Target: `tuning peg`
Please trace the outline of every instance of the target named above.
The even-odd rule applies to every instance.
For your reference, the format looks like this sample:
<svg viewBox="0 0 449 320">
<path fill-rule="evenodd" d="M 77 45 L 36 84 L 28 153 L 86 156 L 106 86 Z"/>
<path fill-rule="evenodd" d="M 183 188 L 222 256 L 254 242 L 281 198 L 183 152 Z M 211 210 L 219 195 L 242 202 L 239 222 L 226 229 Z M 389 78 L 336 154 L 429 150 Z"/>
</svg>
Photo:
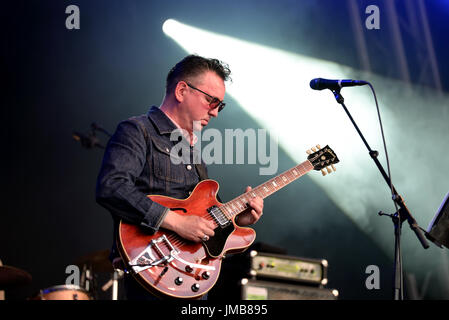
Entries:
<svg viewBox="0 0 449 320">
<path fill-rule="evenodd" d="M 317 144 L 316 146 L 320 151 L 321 148 L 319 144 Z"/>
<path fill-rule="evenodd" d="M 317 151 L 315 147 L 313 147 L 311 148 L 313 152 L 316 152 Z"/>
<path fill-rule="evenodd" d="M 312 153 L 310 149 L 305 152 L 310 155 Z"/>
<path fill-rule="evenodd" d="M 332 173 L 332 169 L 328 167 L 326 167 L 328 173 Z"/>
<path fill-rule="evenodd" d="M 334 172 L 335 170 L 336 172 L 336 169 L 334 165 L 332 163 L 331 166 Z"/>
<path fill-rule="evenodd" d="M 324 169 L 321 169 L 322 174 L 324 177 L 327 173 Z"/>
</svg>

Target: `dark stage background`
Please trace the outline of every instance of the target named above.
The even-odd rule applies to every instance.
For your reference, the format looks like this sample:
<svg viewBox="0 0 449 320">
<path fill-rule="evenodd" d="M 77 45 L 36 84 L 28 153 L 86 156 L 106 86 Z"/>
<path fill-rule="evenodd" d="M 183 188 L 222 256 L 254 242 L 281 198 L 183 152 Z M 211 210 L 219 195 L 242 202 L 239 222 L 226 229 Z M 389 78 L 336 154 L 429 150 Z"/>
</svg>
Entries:
<svg viewBox="0 0 449 320">
<path fill-rule="evenodd" d="M 444 92 L 449 90 L 447 36 L 449 7 L 448 1 L 425 1 L 440 79 L 436 82 L 431 68 L 423 69 L 423 50 L 410 32 L 403 33 L 409 76 L 406 80 L 395 54 L 397 48 L 391 32 L 365 32 L 369 65 L 357 42 L 357 37 L 351 24 L 350 1 L 287 1 L 248 0 L 244 1 L 117 1 L 10 1 L 2 5 L 2 130 L 3 210 L 0 226 L 0 258 L 4 264 L 24 269 L 33 276 L 33 284 L 5 292 L 7 299 L 26 299 L 41 289 L 66 283 L 65 268 L 84 255 L 109 248 L 112 240 L 112 222 L 108 212 L 95 203 L 95 184 L 103 153 L 101 149 L 85 149 L 71 137 L 73 131 L 88 133 L 91 122 L 96 122 L 112 133 L 120 120 L 146 112 L 151 105 L 159 105 L 163 97 L 165 76 L 169 69 L 186 54 L 174 41 L 162 33 L 162 24 L 166 19 L 173 18 L 199 28 L 364 70 L 383 76 L 429 87 Z M 392 295 L 393 237 L 391 222 L 385 220 L 384 227 L 391 238 L 391 250 L 386 252 L 332 202 L 318 186 L 306 176 L 265 201 L 264 218 L 255 228 L 258 233 L 257 241 L 285 249 L 289 255 L 312 258 L 326 258 L 329 262 L 329 288 L 339 289 L 341 299 L 390 299 Z M 229 200 L 241 193 L 246 185 L 256 186 L 268 179 L 259 175 L 257 165 L 211 165 L 210 177 L 221 182 L 220 194 L 223 200 Z M 260 128 L 258 124 L 241 109 L 236 101 L 229 98 L 226 112 L 210 124 L 216 128 Z M 66 6 L 76 4 L 81 11 L 81 27 L 78 31 L 65 29 Z M 380 290 L 368 290 L 365 285 L 367 265 L 380 266 L 381 277 Z M 364 9 L 371 4 L 378 5 L 382 13 L 387 11 L 384 1 L 357 1 L 360 18 L 364 24 Z M 296 164 L 280 149 L 278 174 Z M 426 293 L 425 299 L 447 299 L 447 288 Z M 398 17 L 405 16 L 409 8 L 404 1 L 394 1 Z M 106 136 L 96 133 L 101 142 L 106 145 Z M 381 26 L 390 31 L 386 18 Z M 293 221 L 282 218 L 287 212 Z M 420 1 L 406 1 L 415 5 Z"/>
</svg>

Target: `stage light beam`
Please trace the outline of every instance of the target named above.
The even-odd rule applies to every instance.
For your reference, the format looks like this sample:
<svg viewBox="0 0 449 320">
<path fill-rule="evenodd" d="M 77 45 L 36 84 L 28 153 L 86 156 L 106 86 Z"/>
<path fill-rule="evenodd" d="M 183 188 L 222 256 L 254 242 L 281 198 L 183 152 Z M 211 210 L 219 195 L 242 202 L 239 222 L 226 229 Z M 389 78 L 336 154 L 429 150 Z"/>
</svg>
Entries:
<svg viewBox="0 0 449 320">
<path fill-rule="evenodd" d="M 227 92 L 245 112 L 264 128 L 277 135 L 280 146 L 296 163 L 303 162 L 305 149 L 318 144 L 329 144 L 336 152 L 341 161 L 337 168 L 337 173 L 323 178 L 317 174 L 310 174 L 310 178 L 324 190 L 336 205 L 389 254 L 391 250 L 392 229 L 385 229 L 385 223 L 376 216 L 378 210 L 395 212 L 390 191 L 374 163 L 370 158 L 366 148 L 341 106 L 337 104 L 330 90 L 316 91 L 310 89 L 309 82 L 314 78 L 369 80 L 373 84 L 377 93 L 390 157 L 393 183 L 406 201 L 419 225 L 426 226 L 433 216 L 447 191 L 448 171 L 434 170 L 443 165 L 440 159 L 448 157 L 449 143 L 448 113 L 449 97 L 436 95 L 434 90 L 420 87 L 412 87 L 400 82 L 373 74 L 366 74 L 339 64 L 289 52 L 197 28 L 169 19 L 163 24 L 163 32 L 187 52 L 220 59 L 231 66 L 233 82 L 227 84 Z M 373 97 L 368 86 L 342 89 L 342 94 L 352 115 L 372 149 L 380 152 L 379 160 L 387 170 L 377 114 Z M 420 247 L 413 234 L 403 245 L 403 253 Z"/>
</svg>

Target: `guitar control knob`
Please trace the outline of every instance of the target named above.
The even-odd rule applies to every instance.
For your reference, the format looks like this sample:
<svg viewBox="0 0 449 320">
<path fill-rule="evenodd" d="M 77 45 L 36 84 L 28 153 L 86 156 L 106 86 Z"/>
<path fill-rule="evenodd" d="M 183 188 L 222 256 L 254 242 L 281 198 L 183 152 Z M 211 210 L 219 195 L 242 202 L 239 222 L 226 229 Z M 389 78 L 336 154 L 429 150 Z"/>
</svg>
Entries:
<svg viewBox="0 0 449 320">
<path fill-rule="evenodd" d="M 183 282 L 183 278 L 181 277 L 177 277 L 174 281 L 177 286 L 178 284 L 178 286 L 182 284 Z"/>
<path fill-rule="evenodd" d="M 210 278 L 210 272 L 206 271 L 202 273 L 202 278 L 206 280 Z"/>
<path fill-rule="evenodd" d="M 193 268 L 189 265 L 188 264 L 185 268 L 185 271 L 189 273 L 191 273 L 193 270 Z"/>
<path fill-rule="evenodd" d="M 201 286 L 197 283 L 193 284 L 191 287 L 192 291 L 196 292 L 199 291 L 200 287 Z"/>
</svg>

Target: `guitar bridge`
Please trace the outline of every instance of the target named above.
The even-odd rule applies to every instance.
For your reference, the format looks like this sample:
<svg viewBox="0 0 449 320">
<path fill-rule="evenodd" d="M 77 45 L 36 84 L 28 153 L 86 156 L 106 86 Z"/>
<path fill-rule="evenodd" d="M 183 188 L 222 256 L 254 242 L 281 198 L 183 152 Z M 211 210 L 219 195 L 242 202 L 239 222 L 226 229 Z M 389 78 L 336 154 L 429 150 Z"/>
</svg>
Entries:
<svg viewBox="0 0 449 320">
<path fill-rule="evenodd" d="M 174 247 L 170 242 L 166 236 L 167 235 L 163 235 L 156 239 L 151 240 L 149 245 L 140 253 L 132 260 L 130 261 L 129 265 L 134 272 L 137 273 L 156 266 L 162 266 L 170 263 L 179 252 Z M 168 254 L 164 253 L 163 246 L 169 250 Z"/>
<path fill-rule="evenodd" d="M 151 240 L 149 245 L 140 253 L 132 260 L 130 261 L 129 265 L 134 273 L 138 273 L 156 266 L 165 266 L 175 260 L 178 262 L 178 267 L 181 267 L 185 269 L 185 267 L 196 268 L 204 270 L 215 270 L 215 267 L 211 266 L 194 263 L 192 263 L 183 259 L 179 256 L 180 252 L 172 245 L 165 234 L 160 237 L 156 239 Z M 162 246 L 168 249 L 169 253 L 165 254 Z"/>
</svg>

